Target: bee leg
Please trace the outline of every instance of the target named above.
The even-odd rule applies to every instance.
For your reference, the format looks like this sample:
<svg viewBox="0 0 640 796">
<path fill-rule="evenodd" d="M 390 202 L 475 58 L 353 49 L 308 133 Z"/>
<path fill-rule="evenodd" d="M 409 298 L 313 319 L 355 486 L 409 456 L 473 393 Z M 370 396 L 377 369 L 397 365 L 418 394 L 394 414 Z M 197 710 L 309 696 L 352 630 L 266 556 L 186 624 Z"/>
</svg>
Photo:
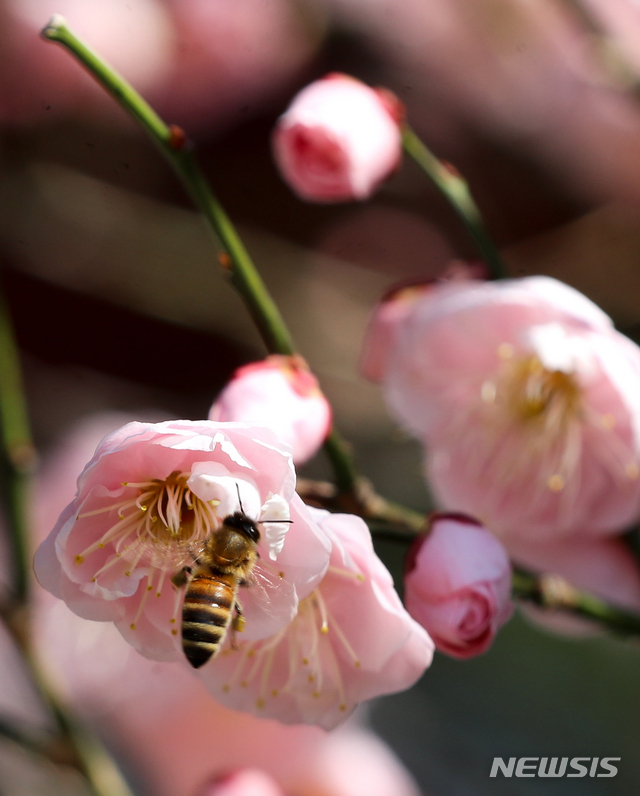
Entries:
<svg viewBox="0 0 640 796">
<path fill-rule="evenodd" d="M 246 621 L 243 615 L 241 606 L 237 600 L 236 600 L 234 608 L 235 612 L 231 624 L 231 633 L 230 637 L 232 649 L 236 650 L 238 648 L 236 642 L 235 633 L 243 631 L 246 624 Z"/>
<path fill-rule="evenodd" d="M 171 582 L 178 588 L 185 586 L 188 580 L 188 577 L 191 573 L 191 567 L 185 566 L 180 570 L 171 578 Z"/>
</svg>

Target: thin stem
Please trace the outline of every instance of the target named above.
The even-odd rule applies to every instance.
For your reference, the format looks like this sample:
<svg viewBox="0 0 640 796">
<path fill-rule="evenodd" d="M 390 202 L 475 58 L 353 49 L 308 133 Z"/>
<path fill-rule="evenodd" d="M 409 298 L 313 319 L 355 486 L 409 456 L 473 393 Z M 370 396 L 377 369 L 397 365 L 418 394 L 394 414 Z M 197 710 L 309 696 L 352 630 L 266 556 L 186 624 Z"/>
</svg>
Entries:
<svg viewBox="0 0 640 796">
<path fill-rule="evenodd" d="M 513 581 L 513 593 L 516 597 L 530 601 L 544 608 L 562 610 L 597 622 L 613 633 L 624 636 L 640 635 L 640 615 L 613 605 L 589 593 L 575 588 L 559 576 L 547 574 L 535 574 L 521 568 L 514 568 Z"/>
<path fill-rule="evenodd" d="M 0 447 L 0 485 L 6 510 L 11 550 L 13 581 L 13 599 L 16 605 L 26 604 L 28 588 L 29 557 L 26 512 L 26 497 L 28 474 L 35 461 L 35 451 L 32 443 L 18 350 L 8 309 L 3 295 L 0 290 L 0 434 L 2 443 Z"/>
<path fill-rule="evenodd" d="M 124 78 L 110 67 L 95 53 L 72 33 L 61 16 L 55 15 L 42 33 L 45 38 L 63 45 L 116 100 L 125 110 L 138 120 L 166 156 L 195 204 L 200 210 L 224 249 L 219 261 L 230 271 L 232 282 L 244 300 L 269 353 L 290 356 L 296 355 L 295 345 L 284 320 L 230 219 L 209 186 L 198 165 L 192 147 L 181 129 L 165 123 Z M 357 473 L 351 452 L 335 428 L 326 440 L 325 449 L 335 472 L 337 482 L 341 491 L 352 491 L 356 488 Z"/>
<path fill-rule="evenodd" d="M 507 278 L 508 274 L 502 259 L 487 231 L 480 212 L 473 198 L 467 182 L 452 165 L 438 159 L 426 146 L 409 126 L 404 125 L 402 137 L 404 150 L 423 170 L 461 218 L 474 241 L 479 252 L 489 268 L 493 279 Z"/>
<path fill-rule="evenodd" d="M 348 444 L 336 428 L 332 429 L 324 444 L 324 450 L 331 463 L 339 492 L 344 494 L 353 493 L 356 491 L 359 478 L 355 462 L 349 448 Z"/>
<path fill-rule="evenodd" d="M 84 725 L 80 725 L 67 710 L 56 694 L 56 690 L 44 668 L 34 653 L 29 632 L 30 625 L 28 608 L 23 606 L 2 612 L 2 619 L 16 646 L 21 653 L 32 682 L 44 705 L 49 711 L 55 722 L 57 733 L 47 742 L 13 727 L 7 722 L 0 722 L 0 733 L 28 748 L 48 758 L 54 763 L 72 766 L 86 778 L 95 796 L 134 796 L 116 763 L 98 737 Z"/>
</svg>

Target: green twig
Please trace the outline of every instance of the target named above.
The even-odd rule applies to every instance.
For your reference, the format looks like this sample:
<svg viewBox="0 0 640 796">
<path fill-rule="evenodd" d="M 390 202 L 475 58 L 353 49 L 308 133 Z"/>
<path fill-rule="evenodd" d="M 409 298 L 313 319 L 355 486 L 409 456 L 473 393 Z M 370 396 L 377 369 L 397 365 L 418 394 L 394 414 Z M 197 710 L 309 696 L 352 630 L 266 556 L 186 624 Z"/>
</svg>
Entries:
<svg viewBox="0 0 640 796">
<path fill-rule="evenodd" d="M 559 610 L 583 617 L 600 624 L 613 633 L 624 636 L 640 636 L 640 615 L 631 611 L 613 605 L 589 593 L 575 588 L 562 578 L 551 574 L 536 574 L 520 568 L 514 568 L 513 581 L 513 592 L 514 596 L 534 603 L 544 608 Z"/>
<path fill-rule="evenodd" d="M 423 170 L 451 205 L 462 220 L 474 241 L 481 256 L 489 268 L 493 279 L 507 278 L 508 274 L 501 257 L 486 229 L 480 212 L 474 200 L 466 181 L 451 164 L 442 161 L 435 157 L 409 126 L 405 125 L 403 129 L 403 148 Z"/>
<path fill-rule="evenodd" d="M 32 442 L 17 346 L 9 313 L 4 297 L 0 291 L 0 432 L 2 443 L 0 447 L 0 489 L 3 495 L 11 547 L 13 600 L 17 607 L 26 603 L 29 578 L 29 552 L 26 513 L 26 496 L 28 475 L 35 461 L 35 452 Z"/>
<path fill-rule="evenodd" d="M 55 15 L 42 33 L 45 38 L 63 45 L 116 100 L 127 112 L 137 119 L 154 141 L 158 144 L 224 249 L 220 262 L 230 273 L 232 282 L 244 300 L 269 353 L 289 356 L 296 355 L 294 343 L 284 320 L 232 223 L 204 177 L 197 163 L 192 147 L 181 129 L 173 125 L 167 125 L 125 79 L 110 67 L 95 53 L 72 33 L 61 16 Z M 357 481 L 357 473 L 350 450 L 335 428 L 326 441 L 325 450 L 335 471 L 336 479 L 341 491 L 354 491 Z"/>
<path fill-rule="evenodd" d="M 341 495 L 331 483 L 300 479 L 298 483 L 298 490 L 306 503 L 335 512 L 346 511 L 360 515 L 368 524 L 374 539 L 396 542 L 408 547 L 420 534 L 428 533 L 429 517 L 387 500 L 376 494 L 370 483 L 363 479 L 359 483 L 360 494 L 357 501 L 351 503 L 349 496 Z M 561 611 L 586 618 L 599 624 L 615 634 L 640 636 L 640 615 L 609 603 L 587 592 L 575 588 L 559 576 L 550 574 L 535 574 L 518 567 L 513 568 L 512 592 L 514 597 L 548 609 Z"/>
</svg>

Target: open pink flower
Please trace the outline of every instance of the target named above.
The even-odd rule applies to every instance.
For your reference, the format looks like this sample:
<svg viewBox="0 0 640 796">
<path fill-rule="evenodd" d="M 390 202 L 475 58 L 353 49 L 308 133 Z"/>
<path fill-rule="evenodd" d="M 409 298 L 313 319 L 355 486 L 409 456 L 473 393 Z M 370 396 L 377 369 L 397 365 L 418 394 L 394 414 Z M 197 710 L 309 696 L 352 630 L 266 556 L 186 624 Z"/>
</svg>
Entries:
<svg viewBox="0 0 640 796">
<path fill-rule="evenodd" d="M 356 79 L 346 75 L 332 74 L 309 85 L 298 94 L 278 123 L 273 134 L 273 149 L 276 162 L 285 180 L 302 199 L 319 202 L 333 202 L 367 198 L 390 175 L 400 162 L 402 146 L 397 108 L 390 93 L 373 89 Z"/>
<path fill-rule="evenodd" d="M 294 464 L 302 464 L 314 456 L 325 440 L 331 425 L 331 407 L 319 388 L 317 380 L 303 361 L 298 357 L 270 356 L 265 360 L 247 365 L 237 370 L 210 410 L 209 419 L 216 421 L 237 421 L 265 425 L 277 434 L 279 439 L 292 447 Z"/>
<path fill-rule="evenodd" d="M 210 691 L 224 704 L 259 715 L 274 717 L 285 723 L 314 723 L 332 729 L 360 702 L 381 694 L 404 690 L 414 683 L 431 663 L 434 645 L 425 631 L 406 612 L 394 588 L 391 576 L 374 552 L 369 530 L 361 518 L 308 509 L 332 543 L 330 566 L 320 584 L 301 602 L 295 619 L 270 638 L 255 642 L 241 642 L 236 650 L 228 649 L 220 655 L 216 666 L 202 670 L 202 676 Z"/>
<path fill-rule="evenodd" d="M 210 779 L 250 767 L 272 778 L 288 796 L 418 796 L 418 789 L 393 753 L 382 741 L 351 719 L 332 734 L 312 726 L 286 726 L 274 721 L 231 710 L 216 702 L 192 669 L 177 663 L 158 663 L 140 656 L 122 637 L 111 622 L 91 622 L 74 615 L 64 603 L 42 589 L 33 588 L 34 645 L 43 669 L 86 724 L 106 737 L 115 738 L 131 769 L 136 771 L 148 792 L 160 796 L 173 796 L 177 793 L 197 796 Z M 62 508 L 73 498 L 77 475 L 103 436 L 129 419 L 120 415 L 106 414 L 85 419 L 52 451 L 46 453 L 34 487 L 35 527 L 39 539 L 46 536 Z M 17 664 L 12 669 L 4 666 L 1 673 L 6 675 L 2 707 L 46 731 L 47 717 L 25 683 Z"/>
<path fill-rule="evenodd" d="M 260 559 L 254 570 L 256 581 L 243 598 L 247 638 L 258 639 L 274 635 L 295 616 L 299 601 L 312 592 L 326 570 L 330 545 L 325 535 L 317 528 L 294 491 L 295 477 L 290 455 L 268 429 L 237 423 L 169 421 L 161 423 L 129 423 L 103 440 L 78 480 L 78 492 L 36 554 L 35 569 L 39 582 L 84 618 L 113 621 L 126 639 L 144 655 L 160 660 L 184 659 L 179 642 L 180 613 L 183 591 L 173 586 L 170 578 L 193 560 L 193 550 L 230 515 L 239 509 L 261 524 Z"/>
<path fill-rule="evenodd" d="M 511 568 L 507 554 L 501 543 L 479 523 L 463 515 L 436 514 L 432 517 L 429 534 L 417 540 L 409 552 L 405 580 L 405 601 L 408 611 L 430 633 L 438 650 L 459 658 L 468 658 L 486 651 L 500 626 L 510 618 L 513 608 L 510 598 L 511 590 Z"/>
<path fill-rule="evenodd" d="M 559 535 L 615 533 L 640 514 L 640 348 L 615 330 L 608 316 L 579 292 L 548 277 L 530 278 L 487 283 L 471 282 L 437 286 L 412 304 L 393 328 L 392 353 L 385 357 L 383 381 L 388 404 L 406 427 L 427 444 L 426 470 L 441 506 L 473 514 L 500 536 L 548 539 Z"/>
</svg>

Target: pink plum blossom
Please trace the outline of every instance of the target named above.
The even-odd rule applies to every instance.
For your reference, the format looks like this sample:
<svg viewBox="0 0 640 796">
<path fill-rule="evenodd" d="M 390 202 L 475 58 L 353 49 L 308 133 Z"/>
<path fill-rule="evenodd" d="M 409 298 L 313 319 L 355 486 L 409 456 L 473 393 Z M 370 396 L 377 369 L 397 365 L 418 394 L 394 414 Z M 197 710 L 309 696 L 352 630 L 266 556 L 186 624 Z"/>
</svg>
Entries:
<svg viewBox="0 0 640 796">
<path fill-rule="evenodd" d="M 306 87 L 295 98 L 278 122 L 273 134 L 273 148 L 275 159 L 284 179 L 300 197 L 309 201 L 332 202 L 368 198 L 374 191 L 400 164 L 402 147 L 398 103 L 389 92 L 373 89 L 352 77 L 340 74 L 330 74 Z"/>
<path fill-rule="evenodd" d="M 113 621 L 128 641 L 145 656 L 159 660 L 184 660 L 178 639 L 183 591 L 173 586 L 170 578 L 193 560 L 194 550 L 233 512 L 241 510 L 260 524 L 259 560 L 254 570 L 255 582 L 243 598 L 247 639 L 270 637 L 295 617 L 299 601 L 314 591 L 328 564 L 330 542 L 311 519 L 295 491 L 295 475 L 290 454 L 268 429 L 237 423 L 167 421 L 157 424 L 132 422 L 104 438 L 79 478 L 77 492 L 36 554 L 35 569 L 39 582 L 83 618 Z"/>
<path fill-rule="evenodd" d="M 429 534 L 418 539 L 409 551 L 405 579 L 405 601 L 408 611 L 430 634 L 439 650 L 457 658 L 469 658 L 484 652 L 489 648 L 499 627 L 510 618 L 513 608 L 510 598 L 511 590 L 511 568 L 507 554 L 501 543 L 479 523 L 465 515 L 449 514 L 437 514 L 432 516 Z"/>
<path fill-rule="evenodd" d="M 332 543 L 330 563 L 325 576 L 313 592 L 300 602 L 295 619 L 268 640 L 239 642 L 238 648 L 223 651 L 214 667 L 202 670 L 202 676 L 210 691 L 224 704 L 259 715 L 273 717 L 285 723 L 316 723 L 328 729 L 340 723 L 359 702 L 381 694 L 404 690 L 413 684 L 430 664 L 434 647 L 427 633 L 406 612 L 394 588 L 391 576 L 374 552 L 370 533 L 364 521 L 352 515 L 331 514 L 315 509 L 308 510 Z"/>
<path fill-rule="evenodd" d="M 313 457 L 322 445 L 331 427 L 331 407 L 319 388 L 317 380 L 304 361 L 297 357 L 271 356 L 265 360 L 247 365 L 237 370 L 210 410 L 209 419 L 216 421 L 237 421 L 265 425 L 275 432 L 279 439 L 292 447 L 294 464 L 301 464 Z"/>
<path fill-rule="evenodd" d="M 407 771 L 384 743 L 351 718 L 332 734 L 312 726 L 288 726 L 223 707 L 213 699 L 193 670 L 177 662 L 159 663 L 140 656 L 123 638 L 111 622 L 91 622 L 76 616 L 64 603 L 42 589 L 33 588 L 34 646 L 44 672 L 86 724 L 107 738 L 118 738 L 118 746 L 128 758 L 128 765 L 153 796 L 174 796 L 178 793 L 199 796 L 205 784 L 230 772 L 249 768 L 271 778 L 289 796 L 420 796 Z M 34 488 L 34 524 L 38 539 L 45 538 L 63 507 L 73 498 L 77 475 L 104 435 L 130 419 L 113 413 L 93 416 L 76 425 L 51 452 L 46 453 Z M 5 686 L 2 704 L 12 714 L 46 728 L 46 718 L 38 701 L 23 684 L 23 673 L 16 667 L 1 666 Z M 0 637 L 0 653 L 7 651 Z"/>
<path fill-rule="evenodd" d="M 388 404 L 405 427 L 426 443 L 426 472 L 440 506 L 476 516 L 502 538 L 552 539 L 558 536 L 614 534 L 640 514 L 640 348 L 615 330 L 609 317 L 579 292 L 547 276 L 498 282 L 462 282 L 435 286 L 399 313 L 399 321 L 393 325 L 389 352 L 384 358 L 381 375 Z"/>
</svg>

